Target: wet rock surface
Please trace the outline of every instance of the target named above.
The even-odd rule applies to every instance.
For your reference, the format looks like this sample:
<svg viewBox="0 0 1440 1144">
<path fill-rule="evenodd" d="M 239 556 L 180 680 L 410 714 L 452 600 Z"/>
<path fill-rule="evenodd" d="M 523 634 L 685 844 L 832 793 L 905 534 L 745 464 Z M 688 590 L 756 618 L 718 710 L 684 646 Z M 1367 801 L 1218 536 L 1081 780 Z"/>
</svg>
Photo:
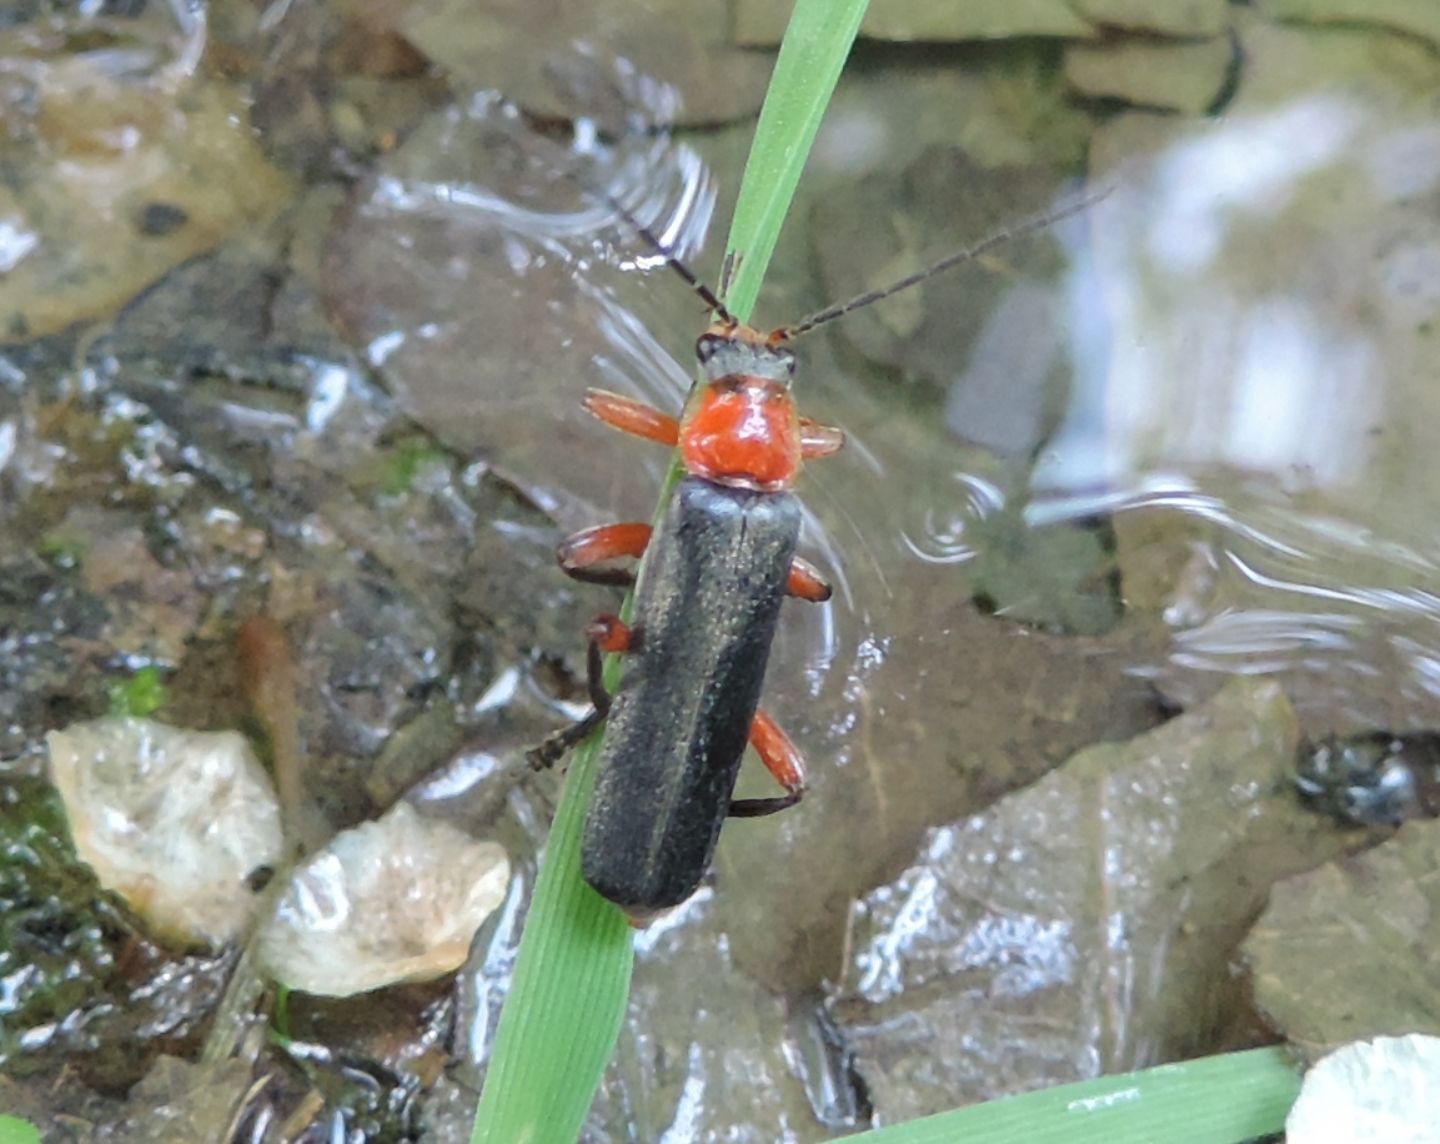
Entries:
<svg viewBox="0 0 1440 1144">
<path fill-rule="evenodd" d="M 913 867 L 858 902 L 851 916 L 850 951 L 834 1010 L 882 1122 L 891 1123 L 996 1096 L 1214 1051 L 1245 1035 L 1245 1003 L 1228 966 L 1238 943 L 1264 904 L 1271 880 L 1343 850 L 1350 836 L 1340 830 L 1317 830 L 1285 784 L 1297 742 L 1293 713 L 1275 684 L 1236 682 L 1209 703 L 1137 739 L 1084 750 L 1037 783 L 979 815 L 929 834 Z"/>
<path fill-rule="evenodd" d="M 84 17 L 18 23 L 0 31 L 0 79 L 5 91 L 0 127 L 15 144 L 15 164 L 0 200 L 0 343 L 29 341 L 85 319 L 106 318 L 171 268 L 239 231 L 264 221 L 283 205 L 288 192 L 284 177 L 271 166 L 247 130 L 244 106 L 234 88 L 198 77 L 192 69 L 203 44 L 203 23 L 145 3 L 135 18 L 111 20 L 95 26 L 101 41 L 89 50 L 74 50 L 87 29 Z"/>
<path fill-rule="evenodd" d="M 1117 665 L 1099 657 L 1081 674 L 1058 651 L 1062 638 L 1006 628 L 962 602 L 942 609 L 927 605 L 940 589 L 921 580 L 902 596 L 924 611 L 910 622 L 929 626 L 929 637 L 914 640 L 909 654 L 937 665 L 930 670 L 908 671 L 903 706 L 931 712 L 928 723 L 899 718 L 886 681 L 903 668 L 880 649 L 860 648 L 851 677 L 868 697 L 848 724 L 828 727 L 811 723 L 807 707 L 797 701 L 787 710 L 788 724 L 812 747 L 813 793 L 794 813 L 771 820 L 736 824 L 722 835 L 715 874 L 736 957 L 747 971 L 778 988 L 807 988 L 837 977 L 846 948 L 847 904 L 903 864 L 926 829 L 973 812 L 1044 774 L 1080 745 L 1131 734 L 1159 719 L 1149 691 L 1124 679 Z M 984 673 L 967 676 L 938 667 L 960 645 L 983 659 Z M 771 691 L 783 696 L 800 690 L 783 678 Z M 953 737 L 935 728 L 965 727 Z M 777 868 L 786 872 L 782 879 L 765 874 Z"/>
<path fill-rule="evenodd" d="M 67 1068 L 101 1093 L 122 1091 L 141 1075 L 149 1059 L 163 1051 L 193 1051 L 229 973 L 229 958 L 169 954 L 148 937 L 140 920 L 114 895 L 101 889 L 91 869 L 75 857 L 65 827 L 64 814 L 53 791 L 35 779 L 8 777 L 0 789 L 0 919 L 0 967 L 8 986 L 0 1021 L 0 1069 L 11 1080 L 37 1080 L 41 1086 Z"/>
<path fill-rule="evenodd" d="M 1176 37 L 1203 37 L 1217 34 L 1227 26 L 1229 16 L 1228 5 L 1220 0 L 1159 0 L 1153 4 L 1141 0 L 1077 0 L 1076 6 L 1087 18 L 1105 26 L 1132 32 L 1152 33 Z"/>
<path fill-rule="evenodd" d="M 0 602 L 0 791 L 25 827 L 0 870 L 18 1005 L 0 1014 L 0 1104 L 83 1140 L 131 1121 L 159 1139 L 289 1122 L 299 1132 L 463 1140 L 559 781 L 525 767 L 523 749 L 584 706 L 581 627 L 618 597 L 563 581 L 548 554 L 563 529 L 649 515 L 666 458 L 587 419 L 577 397 L 594 383 L 678 410 L 690 376 L 698 307 L 588 187 L 607 187 L 708 277 L 771 55 L 748 47 L 778 31 L 781 7 L 740 3 L 736 30 L 650 2 L 568 11 L 444 4 L 208 6 L 201 24 L 143 0 L 98 11 L 27 7 L 0 30 L 0 121 L 18 165 L 0 208 Z M 852 448 L 804 475 L 805 547 L 838 585 L 828 608 L 787 605 L 766 700 L 812 761 L 811 795 L 786 817 L 728 826 L 713 879 L 693 905 L 644 936 L 631 1015 L 589 1131 L 594 1140 L 693 1134 L 814 1140 L 957 1101 L 1261 1036 L 1223 968 L 1272 880 L 1385 836 L 1337 829 L 1296 804 L 1283 700 L 1256 682 L 1199 707 L 1231 671 L 1279 678 L 1309 735 L 1434 728 L 1434 550 L 1426 450 L 1434 78 L 1424 6 L 1208 3 L 877 4 L 821 137 L 759 312 L 779 324 L 917 267 L 1066 196 L 1071 176 L 1110 179 L 1111 195 L 1070 222 L 800 343 L 802 411 L 846 428 Z M 310 852 L 404 799 L 511 854 L 516 876 L 459 980 L 377 990 L 360 1003 L 296 1000 L 283 1050 L 264 1035 L 277 1016 L 254 966 L 167 951 L 75 865 L 52 812 L 35 803 L 46 732 L 101 715 L 148 670 L 162 680 L 155 717 L 181 727 L 246 733 L 277 780 L 289 843 Z M 1394 982 L 1424 971 L 1374 912 L 1359 915 Z M 1304 1040 L 1309 999 L 1285 982 L 1262 1008 Z M 939 909 L 904 951 L 884 945 L 927 884 Z M 977 1067 L 965 1084 L 918 1063 L 939 1044 Z M 197 1064 L 209 1021 L 212 1041 L 251 1071 Z M 1384 392 L 1384 407 L 1347 407 L 1346 394 Z"/>
<path fill-rule="evenodd" d="M 983 0 L 956 6 L 937 0 L 876 0 L 868 6 L 860 34 L 873 39 L 930 43 L 1029 37 L 1098 38 L 1117 30 L 1173 37 L 1213 36 L 1225 28 L 1228 16 L 1226 0 L 1026 0 L 1020 3 Z M 734 34 L 739 43 L 778 44 L 790 9 L 787 4 L 767 4 L 760 0 L 738 0 Z M 1397 8 L 1412 7 L 1401 0 Z"/>
<path fill-rule="evenodd" d="M 928 150 L 900 172 L 873 175 L 843 193 L 819 200 L 812 223 L 826 296 L 844 299 L 887 284 L 927 266 L 940 252 L 957 251 L 1019 218 L 1040 213 L 1052 202 L 1064 176 L 1051 168 L 1011 166 L 987 169 L 958 149 Z M 963 393 L 981 417 L 999 403 L 994 387 L 984 384 L 985 365 L 971 357 L 971 370 L 981 378 L 968 377 L 962 352 L 975 344 L 1007 303 L 1033 307 L 1044 303 L 1011 300 L 1030 291 L 1045 292 L 1060 276 L 1065 266 L 1060 229 L 1053 229 L 998 254 L 991 272 L 945 275 L 845 319 L 837 334 L 876 364 L 897 372 L 909 383 Z M 1010 378 L 1009 414 L 1034 406 L 1037 425 L 1012 438 L 995 431 L 970 437 L 1001 452 L 1027 452 L 1045 436 L 1044 405 L 1055 406 L 1053 393 L 1047 403 L 1044 389 L 1062 390 L 1065 382 L 1047 376 L 1065 363 L 1041 357 L 1030 371 Z M 967 187 L 965 216 L 959 220 L 939 189 L 962 185 Z M 963 407 L 949 419 L 957 436 L 971 436 L 971 418 Z"/>
<path fill-rule="evenodd" d="M 663 456 L 653 455 L 649 481 L 635 463 L 637 450 L 598 425 L 577 406 L 584 384 L 640 386 L 647 399 L 667 408 L 677 406 L 689 378 L 626 309 L 631 304 L 660 307 L 649 315 L 656 329 L 678 328 L 688 341 L 694 312 L 685 290 L 654 290 L 606 273 L 601 243 L 630 241 L 606 231 L 607 213 L 583 192 L 584 179 L 599 177 L 559 146 L 548 146 L 503 102 L 491 99 L 433 115 L 357 192 L 338 218 L 327 248 L 328 307 L 340 325 L 366 351 L 402 410 L 451 449 L 497 463 L 565 524 L 592 523 L 602 504 L 620 502 L 639 515 L 648 514 Z M 658 153 L 661 180 L 692 178 L 699 162 L 693 152 Z M 682 240 L 707 218 L 710 199 L 701 185 L 694 218 L 680 217 Z M 632 146 L 616 157 L 621 169 L 645 157 Z M 599 263 L 595 284 L 577 273 L 591 257 Z M 457 195 L 455 186 L 484 189 Z"/>
<path fill-rule="evenodd" d="M 1434 944 L 1440 909 L 1435 860 L 1440 841 L 1440 823 L 1409 823 L 1387 841 L 1362 855 L 1340 859 L 1277 884 L 1267 907 L 1242 949 L 1253 983 L 1255 1003 L 1265 1018 L 1312 1059 L 1356 1039 L 1416 1032 L 1440 1036 L 1440 990 L 1436 983 Z"/>
<path fill-rule="evenodd" d="M 507 0 L 477 20 L 472 8 L 455 0 L 425 0 L 412 6 L 398 25 L 405 38 L 457 80 L 479 89 L 503 91 L 533 112 L 559 117 L 593 116 L 613 131 L 636 112 L 636 102 L 609 70 L 615 56 L 627 59 L 626 70 L 669 89 L 660 111 L 669 123 L 715 125 L 757 114 L 769 68 L 765 57 L 733 48 L 728 39 L 728 12 L 718 6 L 698 10 L 680 0 L 610 0 L 575 10 L 564 4 L 535 4 L 522 0 Z"/>
<path fill-rule="evenodd" d="M 1318 24 L 1374 24 L 1414 35 L 1433 44 L 1440 43 L 1440 13 L 1422 0 L 1379 0 L 1375 3 L 1365 3 L 1360 0 L 1265 0 L 1262 9 L 1269 16 L 1280 19 L 1309 21 Z"/>
<path fill-rule="evenodd" d="M 1440 738 L 1433 734 L 1395 735 L 1385 732 L 1374 732 L 1345 739 L 1331 735 L 1303 747 L 1297 764 L 1296 785 L 1311 807 L 1355 825 L 1395 825 L 1411 819 L 1440 817 Z"/>
<path fill-rule="evenodd" d="M 640 936 L 630 1004 L 632 1010 L 587 1129 L 587 1140 L 661 1139 L 668 1134 L 702 1139 L 722 1133 L 735 1140 L 760 1142 L 780 1138 L 815 1142 L 864 1123 L 865 1110 L 856 1100 L 853 1083 L 835 1049 L 815 998 L 787 998 L 776 994 L 738 970 L 711 891 L 704 891 L 673 916 Z M 684 993 L 688 1034 L 682 1038 L 669 1010 Z"/>
<path fill-rule="evenodd" d="M 1091 98 L 1119 100 L 1138 107 L 1153 107 L 1198 114 L 1216 109 L 1226 94 L 1236 68 L 1240 66 L 1236 44 L 1228 37 L 1217 36 L 1193 42 L 1154 42 L 1138 39 L 1097 46 L 1078 44 L 1066 48 L 1065 76 L 1077 91 Z"/>
<path fill-rule="evenodd" d="M 936 41 L 1002 38 L 1010 36 L 1084 36 L 1096 34 L 1096 29 L 1075 11 L 1076 5 L 1060 0 L 1026 0 L 1022 3 L 1004 3 L 997 0 L 982 0 L 959 7 L 927 0 L 879 0 L 868 8 L 860 34 L 878 39 L 902 41 Z M 788 6 L 755 0 L 742 0 L 737 4 L 735 38 L 742 44 L 777 44 L 783 33 L 788 15 Z"/>
</svg>

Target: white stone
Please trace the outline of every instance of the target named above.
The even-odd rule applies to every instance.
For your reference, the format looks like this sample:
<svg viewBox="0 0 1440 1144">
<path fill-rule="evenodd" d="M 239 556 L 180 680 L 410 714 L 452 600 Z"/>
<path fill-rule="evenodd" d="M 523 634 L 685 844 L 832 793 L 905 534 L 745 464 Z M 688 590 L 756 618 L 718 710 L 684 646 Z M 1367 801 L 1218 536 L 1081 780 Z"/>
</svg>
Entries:
<svg viewBox="0 0 1440 1144">
<path fill-rule="evenodd" d="M 94 868 L 103 886 L 119 892 L 160 935 L 220 945 L 239 933 L 252 915 L 258 898 L 246 883 L 255 868 L 276 863 L 284 852 L 278 806 L 270 780 L 239 732 L 190 732 L 147 719 L 106 717 L 47 735 L 52 777 L 63 799 L 77 853 Z"/>
<path fill-rule="evenodd" d="M 1286 1121 L 1288 1144 L 1431 1144 L 1440 1138 L 1440 1038 L 1418 1034 L 1351 1043 L 1322 1058 L 1305 1076 L 1300 1094 Z"/>
<path fill-rule="evenodd" d="M 426 818 L 402 801 L 379 820 L 342 833 L 294 872 L 260 938 L 260 959 L 270 974 L 291 988 L 326 996 L 347 996 L 397 983 L 429 980 L 456 969 L 464 962 L 477 927 L 502 903 L 511 870 L 504 850 L 497 842 L 477 841 L 448 823 Z"/>
</svg>

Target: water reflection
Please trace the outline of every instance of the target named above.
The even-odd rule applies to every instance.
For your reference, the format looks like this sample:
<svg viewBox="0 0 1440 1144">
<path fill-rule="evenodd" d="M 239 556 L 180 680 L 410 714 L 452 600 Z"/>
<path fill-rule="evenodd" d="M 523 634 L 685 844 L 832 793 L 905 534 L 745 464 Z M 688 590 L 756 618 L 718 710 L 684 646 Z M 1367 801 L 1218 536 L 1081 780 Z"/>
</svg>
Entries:
<svg viewBox="0 0 1440 1144">
<path fill-rule="evenodd" d="M 902 531 L 901 539 L 907 550 L 920 561 L 937 564 L 962 563 L 971 559 L 976 551 L 972 537 L 973 525 L 995 514 L 1005 505 L 1005 494 L 999 485 L 976 474 L 958 470 L 951 475 L 955 485 L 953 504 L 944 506 L 933 504 L 926 504 L 918 533 Z"/>
<path fill-rule="evenodd" d="M 1281 672 L 1294 678 L 1304 715 L 1372 726 L 1440 718 L 1440 697 L 1428 667 L 1440 642 L 1440 615 L 1435 608 L 1437 544 L 1427 505 L 1437 478 L 1427 426 L 1434 422 L 1422 295 L 1434 294 L 1420 270 L 1440 257 L 1440 230 L 1418 202 L 1440 183 L 1440 132 L 1357 100 L 1326 92 L 1240 109 L 1218 123 L 1160 126 L 1123 116 L 1099 151 L 1111 158 L 1119 190 L 1093 211 L 1095 254 L 1084 292 L 1104 298 L 1106 344 L 1075 355 L 1075 380 L 1058 429 L 1039 459 L 1029 519 L 1040 524 L 1104 511 L 1120 513 L 1122 576 L 1140 578 L 1137 547 L 1169 547 L 1179 574 L 1159 610 L 1175 634 L 1167 672 Z M 1174 514 L 1167 541 L 1153 535 L 1155 512 Z M 1150 531 L 1143 546 L 1125 542 L 1139 531 Z M 1124 523 L 1136 511 L 1151 524 Z"/>
<path fill-rule="evenodd" d="M 654 456 L 647 482 L 643 450 L 615 439 L 582 412 L 578 402 L 587 383 L 638 394 L 663 407 L 678 408 L 690 376 L 650 332 L 678 325 L 671 316 L 693 301 L 686 291 L 648 291 L 631 224 L 619 218 L 616 202 L 688 258 L 705 234 L 715 202 L 714 183 L 697 153 L 651 125 L 605 140 L 591 128 L 553 137 L 500 96 L 489 94 L 443 112 L 417 130 L 362 190 L 354 211 L 331 238 L 331 306 L 363 344 L 405 412 L 453 449 L 497 463 L 566 527 L 594 523 L 617 500 L 628 514 L 647 513 L 663 458 Z"/>
<path fill-rule="evenodd" d="M 1326 94 L 1303 98 L 1264 113 L 1229 115 L 1224 122 L 1169 146 L 1157 159 L 1150 177 L 1156 191 L 1151 221 L 1134 233 L 1156 263 L 1176 274 L 1204 272 L 1220 256 L 1238 224 L 1252 218 L 1276 218 L 1292 205 L 1305 177 L 1349 156 L 1349 147 L 1366 119 L 1363 111 L 1341 96 Z"/>
<path fill-rule="evenodd" d="M 582 120 L 569 127 L 569 138 L 559 143 L 539 133 L 523 111 L 497 92 L 483 92 L 450 113 L 451 127 L 483 140 L 493 162 L 505 164 L 503 171 L 446 174 L 425 168 L 425 156 L 419 156 L 420 171 L 401 161 L 400 169 L 384 171 L 376 178 L 369 205 L 375 209 L 488 219 L 508 234 L 541 243 L 554 256 L 572 260 L 576 252 L 563 241 L 582 239 L 599 245 L 618 218 L 618 202 L 682 259 L 690 256 L 703 239 L 716 201 L 713 180 L 697 154 L 662 131 L 656 135 L 626 134 L 620 145 L 604 142 L 590 122 Z M 633 264 L 648 269 L 662 260 L 644 257 Z M 567 194 L 574 202 L 562 206 L 553 200 Z M 523 263 L 511 267 L 518 276 L 524 272 Z M 483 175 L 504 177 L 494 182 L 478 177 Z"/>
</svg>

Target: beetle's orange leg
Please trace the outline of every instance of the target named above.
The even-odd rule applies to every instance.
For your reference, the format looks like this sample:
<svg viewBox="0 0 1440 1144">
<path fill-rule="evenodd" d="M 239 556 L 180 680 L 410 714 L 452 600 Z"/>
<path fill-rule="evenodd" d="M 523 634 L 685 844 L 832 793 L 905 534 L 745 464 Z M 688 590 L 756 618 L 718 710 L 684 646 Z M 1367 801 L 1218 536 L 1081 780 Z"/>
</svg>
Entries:
<svg viewBox="0 0 1440 1144">
<path fill-rule="evenodd" d="M 674 448 L 679 438 L 679 425 L 677 419 L 639 401 L 607 391 L 593 388 L 587 391 L 583 401 L 584 409 L 613 428 Z"/>
<path fill-rule="evenodd" d="M 625 653 L 635 650 L 636 640 L 633 630 L 616 616 L 610 615 L 601 615 L 590 622 L 586 629 L 586 634 L 591 644 L 598 652 L 613 653 Z"/>
<path fill-rule="evenodd" d="M 843 430 L 835 427 L 822 425 L 808 418 L 800 417 L 802 459 L 809 460 L 826 457 L 837 452 L 844 446 L 845 438 Z"/>
<path fill-rule="evenodd" d="M 817 603 L 829 600 L 833 593 L 832 587 L 812 564 L 800 557 L 795 557 L 792 562 L 787 581 L 787 593 L 791 596 Z"/>
<path fill-rule="evenodd" d="M 798 749 L 773 719 L 763 711 L 757 711 L 750 730 L 750 741 L 766 768 L 787 793 L 783 796 L 770 798 L 736 799 L 731 801 L 729 815 L 733 817 L 757 817 L 772 814 L 794 805 L 800 801 L 806 785 L 803 758 Z"/>
<path fill-rule="evenodd" d="M 640 558 L 648 544 L 652 530 L 649 524 L 637 522 L 597 526 L 576 532 L 558 546 L 556 554 L 559 565 L 566 574 L 581 581 L 626 586 L 634 581 L 634 572 L 627 569 L 594 568 L 593 566 L 624 557 Z"/>
</svg>

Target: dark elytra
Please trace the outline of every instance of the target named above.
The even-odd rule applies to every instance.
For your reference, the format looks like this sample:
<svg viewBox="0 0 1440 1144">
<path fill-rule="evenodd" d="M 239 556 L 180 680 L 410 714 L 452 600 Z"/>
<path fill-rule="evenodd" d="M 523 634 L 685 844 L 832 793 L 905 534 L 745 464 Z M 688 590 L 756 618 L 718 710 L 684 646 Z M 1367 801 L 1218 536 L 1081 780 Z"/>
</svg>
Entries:
<svg viewBox="0 0 1440 1144">
<path fill-rule="evenodd" d="M 729 805 L 757 705 L 800 528 L 801 510 L 793 494 L 728 488 L 692 475 L 679 481 L 652 541 L 636 594 L 633 630 L 637 643 L 610 709 L 582 843 L 583 876 L 600 894 L 635 915 L 661 911 L 687 899 L 699 885 L 710 862 Z"/>
</svg>

